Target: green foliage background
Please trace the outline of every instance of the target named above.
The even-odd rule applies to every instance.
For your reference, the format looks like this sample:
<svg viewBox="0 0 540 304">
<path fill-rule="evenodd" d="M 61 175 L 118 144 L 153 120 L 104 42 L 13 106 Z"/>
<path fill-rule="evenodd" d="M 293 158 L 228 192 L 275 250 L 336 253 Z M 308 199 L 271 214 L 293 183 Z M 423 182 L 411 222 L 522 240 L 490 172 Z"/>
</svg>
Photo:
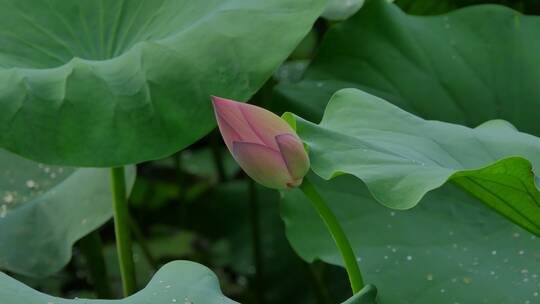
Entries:
<svg viewBox="0 0 540 304">
<path fill-rule="evenodd" d="M 108 170 L 91 168 L 135 164 L 128 172 L 130 211 L 139 293 L 117 303 L 345 303 L 350 304 L 453 303 L 533 303 L 539 298 L 540 220 L 537 170 L 540 152 L 539 39 L 539 1 L 410 0 L 324 1 L 320 0 L 220 1 L 25 1 L 0 0 L 0 147 L 0 214 L 0 303 L 111 303 L 106 300 L 66 300 L 72 298 L 120 298 L 121 288 L 111 215 Z M 240 99 L 286 114 L 307 145 L 313 165 L 310 177 L 346 229 L 367 282 L 374 284 L 352 299 L 338 252 L 319 218 L 299 190 L 280 193 L 257 186 L 244 175 L 228 154 L 215 127 L 208 95 Z"/>
</svg>

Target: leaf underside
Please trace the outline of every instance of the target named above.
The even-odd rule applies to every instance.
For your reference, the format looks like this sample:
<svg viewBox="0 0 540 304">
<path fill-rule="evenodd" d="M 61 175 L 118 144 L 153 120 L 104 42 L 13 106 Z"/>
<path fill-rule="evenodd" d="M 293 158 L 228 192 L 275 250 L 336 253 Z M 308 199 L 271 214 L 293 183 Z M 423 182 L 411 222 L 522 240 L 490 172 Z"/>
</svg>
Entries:
<svg viewBox="0 0 540 304">
<path fill-rule="evenodd" d="M 84 236 L 102 225 L 112 217 L 112 198 L 109 173 L 109 169 L 79 168 L 50 166 L 34 162 L 0 149 L 0 269 L 35 277 L 41 277 L 53 274 L 58 271 L 70 261 L 73 244 Z M 126 180 L 128 192 L 132 188 L 135 178 L 135 167 L 128 167 L 126 171 Z"/>
</svg>

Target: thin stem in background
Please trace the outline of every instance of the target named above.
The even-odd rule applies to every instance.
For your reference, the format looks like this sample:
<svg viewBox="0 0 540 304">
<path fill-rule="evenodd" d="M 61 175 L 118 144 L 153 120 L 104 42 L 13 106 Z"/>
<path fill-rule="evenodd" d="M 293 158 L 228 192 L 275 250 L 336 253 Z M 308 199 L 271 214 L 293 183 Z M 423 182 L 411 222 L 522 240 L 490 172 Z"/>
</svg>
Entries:
<svg viewBox="0 0 540 304">
<path fill-rule="evenodd" d="M 311 285 L 316 298 L 318 304 L 331 304 L 334 302 L 331 297 L 324 281 L 324 270 L 325 264 L 316 262 L 310 264 L 303 262 L 307 270 Z"/>
<path fill-rule="evenodd" d="M 222 150 L 221 149 L 222 145 L 221 144 L 222 140 L 219 132 L 215 131 L 211 134 L 210 142 L 210 146 L 216 169 L 218 176 L 218 182 L 224 182 L 227 178 L 223 160 Z"/>
<path fill-rule="evenodd" d="M 248 178 L 249 188 L 250 221 L 251 225 L 253 253 L 255 266 L 255 287 L 257 303 L 261 304 L 265 303 L 264 296 L 263 266 L 261 245 L 260 238 L 260 227 L 259 204 L 257 196 L 257 191 L 255 182 L 250 178 Z"/>
<path fill-rule="evenodd" d="M 142 252 L 145 257 L 150 265 L 154 270 L 158 270 L 158 264 L 151 251 L 142 232 L 138 223 L 133 217 L 130 217 L 130 221 L 129 221 L 131 232 L 132 232 L 136 242 L 138 243 L 142 250 Z"/>
<path fill-rule="evenodd" d="M 136 292 L 136 288 L 135 271 L 132 248 L 132 243 L 129 225 L 129 216 L 125 177 L 124 167 L 111 168 L 112 185 L 114 221 L 117 249 L 124 296 L 128 296 Z"/>
<path fill-rule="evenodd" d="M 187 212 L 186 191 L 187 187 L 186 182 L 186 176 L 182 170 L 182 159 L 181 150 L 173 156 L 175 164 L 176 181 L 179 188 L 179 195 L 178 199 L 180 212 L 179 221 L 179 227 L 183 228 L 186 226 Z"/>
<path fill-rule="evenodd" d="M 107 270 L 103 253 L 103 243 L 98 231 L 95 230 L 83 238 L 77 243 L 86 261 L 87 266 L 97 297 L 101 299 L 112 299 L 112 293 Z"/>
<path fill-rule="evenodd" d="M 362 275 L 354 253 L 349 241 L 336 217 L 312 184 L 306 176 L 300 188 L 310 200 L 327 227 L 334 240 L 339 251 L 343 259 L 353 293 L 354 295 L 361 290 L 364 285 Z"/>
</svg>

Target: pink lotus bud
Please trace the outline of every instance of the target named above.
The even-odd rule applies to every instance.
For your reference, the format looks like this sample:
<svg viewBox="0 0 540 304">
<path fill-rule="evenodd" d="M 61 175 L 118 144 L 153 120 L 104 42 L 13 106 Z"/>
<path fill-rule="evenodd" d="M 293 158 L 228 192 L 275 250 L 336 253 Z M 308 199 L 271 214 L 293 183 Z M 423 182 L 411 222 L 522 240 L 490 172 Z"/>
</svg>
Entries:
<svg viewBox="0 0 540 304">
<path fill-rule="evenodd" d="M 305 151 L 302 143 L 292 128 L 278 116 L 267 110 L 256 106 L 217 97 L 212 97 L 216 117 L 221 134 L 229 150 L 242 169 L 252 178 L 259 183 L 267 187 L 277 189 L 293 188 L 299 186 L 310 167 L 308 155 Z"/>
</svg>

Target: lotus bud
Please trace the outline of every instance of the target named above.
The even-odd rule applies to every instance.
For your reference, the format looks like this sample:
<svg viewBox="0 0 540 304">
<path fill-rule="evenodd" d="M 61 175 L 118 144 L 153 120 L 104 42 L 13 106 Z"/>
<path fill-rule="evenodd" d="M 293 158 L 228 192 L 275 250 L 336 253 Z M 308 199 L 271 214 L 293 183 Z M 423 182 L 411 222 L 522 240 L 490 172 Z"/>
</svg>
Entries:
<svg viewBox="0 0 540 304">
<path fill-rule="evenodd" d="M 218 97 L 212 97 L 216 117 L 219 128 L 226 145 L 235 160 L 246 173 L 257 182 L 269 188 L 278 189 L 294 188 L 300 185 L 310 166 L 308 155 L 305 151 L 302 142 L 291 127 L 278 116 L 267 110 L 256 106 Z"/>
</svg>

